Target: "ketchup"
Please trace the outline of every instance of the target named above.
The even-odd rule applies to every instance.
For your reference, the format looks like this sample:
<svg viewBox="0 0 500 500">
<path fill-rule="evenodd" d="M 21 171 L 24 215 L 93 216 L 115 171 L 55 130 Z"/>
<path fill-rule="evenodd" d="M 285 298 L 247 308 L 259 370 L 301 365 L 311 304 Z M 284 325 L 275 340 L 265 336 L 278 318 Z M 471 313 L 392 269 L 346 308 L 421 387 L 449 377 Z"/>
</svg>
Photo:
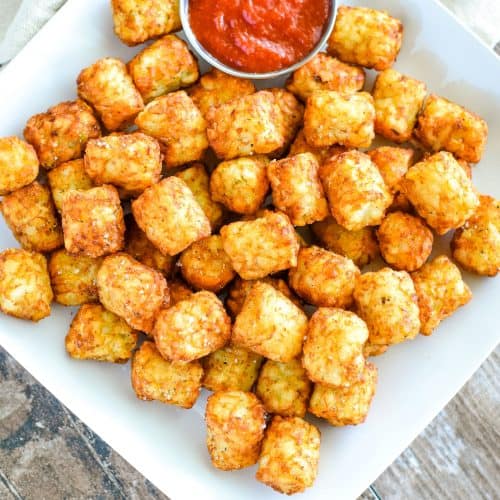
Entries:
<svg viewBox="0 0 500 500">
<path fill-rule="evenodd" d="M 201 45 L 218 60 L 233 68 L 244 71 L 258 73 L 273 71 L 288 67 L 306 57 L 320 40 L 328 19 L 330 8 L 330 0 L 189 0 L 189 16 L 191 28 Z"/>
</svg>

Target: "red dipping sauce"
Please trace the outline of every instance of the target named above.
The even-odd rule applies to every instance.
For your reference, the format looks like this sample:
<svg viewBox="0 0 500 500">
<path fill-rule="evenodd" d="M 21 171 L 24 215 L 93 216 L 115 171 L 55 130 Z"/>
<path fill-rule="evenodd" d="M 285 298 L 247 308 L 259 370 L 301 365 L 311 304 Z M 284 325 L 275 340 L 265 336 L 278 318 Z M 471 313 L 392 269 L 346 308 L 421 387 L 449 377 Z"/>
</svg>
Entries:
<svg viewBox="0 0 500 500">
<path fill-rule="evenodd" d="M 330 0 L 189 0 L 189 19 L 191 28 L 200 44 L 219 61 L 235 69 L 255 73 L 263 73 L 286 68 L 306 57 L 319 42 L 326 26 L 330 11 Z"/>
</svg>

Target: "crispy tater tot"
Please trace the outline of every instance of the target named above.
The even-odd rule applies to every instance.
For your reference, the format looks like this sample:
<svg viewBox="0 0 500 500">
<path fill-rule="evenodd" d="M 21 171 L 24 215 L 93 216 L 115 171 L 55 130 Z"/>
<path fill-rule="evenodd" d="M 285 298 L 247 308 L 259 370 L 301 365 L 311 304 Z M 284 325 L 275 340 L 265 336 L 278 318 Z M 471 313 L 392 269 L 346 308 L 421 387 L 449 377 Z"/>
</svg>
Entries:
<svg viewBox="0 0 500 500">
<path fill-rule="evenodd" d="M 363 347 L 368 338 L 368 328 L 364 321 L 352 312 L 334 308 L 322 308 L 316 310 L 310 319 L 307 331 L 307 337 L 304 343 L 302 362 L 308 376 L 312 381 L 337 386 L 348 386 L 362 378 L 365 362 L 363 354 Z"/>
<path fill-rule="evenodd" d="M 228 295 L 226 301 L 226 307 L 234 318 L 240 312 L 244 302 L 252 286 L 255 282 L 255 280 L 245 280 L 238 277 L 236 279 L 229 288 Z M 299 307 L 301 307 L 301 302 L 295 294 L 291 291 L 286 282 L 282 279 L 266 277 L 259 280 L 271 285 L 286 296 Z"/>
<path fill-rule="evenodd" d="M 375 110 L 372 97 L 368 92 L 346 93 L 331 91 L 315 91 L 307 100 L 304 116 L 304 131 L 307 142 L 315 147 L 323 147 L 338 144 L 351 148 L 364 148 L 370 146 L 374 138 L 374 126 Z"/>
<path fill-rule="evenodd" d="M 365 81 L 365 74 L 362 68 L 343 63 L 339 60 L 324 53 L 320 52 L 315 57 L 295 71 L 289 78 L 286 83 L 286 88 L 291 92 L 304 101 L 314 92 L 320 90 L 332 90 L 342 92 L 355 92 L 362 89 Z"/>
<path fill-rule="evenodd" d="M 159 96 L 188 86 L 198 79 L 199 73 L 197 61 L 189 49 L 186 43 L 175 35 L 167 35 L 142 50 L 128 63 L 128 69 L 136 86 L 146 103 Z"/>
<path fill-rule="evenodd" d="M 203 369 L 199 361 L 195 361 L 188 363 L 173 363 L 164 359 L 152 341 L 145 341 L 135 353 L 132 361 L 131 376 L 132 386 L 139 399 L 149 401 L 154 400 L 188 409 L 194 405 L 199 395 L 201 388 L 201 379 L 203 375 Z"/>
<path fill-rule="evenodd" d="M 34 148 L 29 144 L 14 136 L 0 138 L 0 195 L 4 195 L 17 190 L 31 183 L 37 178 L 39 171 L 39 162 Z"/>
<path fill-rule="evenodd" d="M 62 249 L 51 254 L 48 263 L 48 268 L 51 280 L 55 301 L 62 305 L 71 306 L 81 305 L 86 303 L 98 301 L 97 278 L 97 273 L 102 262 L 102 258 L 95 258 L 73 255 Z"/>
<path fill-rule="evenodd" d="M 50 308 L 53 297 L 46 259 L 42 254 L 19 249 L 7 249 L 0 253 L 0 310 L 4 313 L 19 318 L 38 321 L 50 315 Z"/>
<path fill-rule="evenodd" d="M 121 129 L 129 125 L 138 113 L 143 109 L 144 105 L 141 95 L 134 85 L 125 65 L 120 59 L 107 57 L 99 60 L 80 72 L 77 81 L 79 97 L 91 104 L 100 117 L 105 127 L 110 131 Z"/>
<path fill-rule="evenodd" d="M 342 6 L 338 7 L 334 29 L 328 43 L 328 53 L 337 57 L 344 62 L 356 64 L 379 71 L 389 68 L 395 61 L 402 44 L 403 26 L 401 22 L 383 11 L 360 7 Z"/>
<path fill-rule="evenodd" d="M 206 130 L 207 124 L 200 111 L 185 91 L 181 90 L 157 98 L 152 101 L 140 112 L 135 121 L 139 129 L 149 135 L 158 139 L 164 148 L 166 167 L 171 168 L 180 166 L 190 162 L 201 161 L 208 146 Z"/>
<path fill-rule="evenodd" d="M 219 106 L 234 99 L 255 93 L 256 90 L 254 84 L 249 80 L 228 75 L 217 69 L 213 68 L 208 72 L 202 75 L 198 83 L 189 90 L 189 94 L 204 116 L 206 116 L 209 110 L 213 107 Z"/>
<path fill-rule="evenodd" d="M 202 209 L 209 220 L 213 231 L 219 228 L 224 218 L 224 207 L 219 203 L 212 199 L 210 191 L 210 178 L 204 165 L 200 163 L 195 163 L 189 167 L 175 174 L 179 178 L 185 182 L 192 192 L 194 197 Z"/>
<path fill-rule="evenodd" d="M 218 157 L 222 159 L 230 159 L 257 154 L 270 154 L 283 148 L 286 142 L 283 112 L 274 94 L 267 90 L 234 99 L 217 107 L 211 107 L 207 114 L 208 127 L 207 132 L 209 142 Z"/>
<path fill-rule="evenodd" d="M 149 334 L 152 332 L 154 323 L 161 308 L 169 305 L 169 295 L 167 283 L 163 275 L 159 272 L 137 261 L 125 253 L 117 253 L 105 258 L 97 274 L 97 283 L 100 302 L 109 310 L 121 317 L 132 327 Z"/>
<path fill-rule="evenodd" d="M 270 88 L 269 91 L 273 94 L 278 105 L 282 113 L 282 129 L 285 142 L 283 146 L 275 152 L 274 151 L 273 156 L 281 156 L 292 142 L 293 141 L 300 126 L 302 125 L 304 112 L 304 107 L 292 93 L 282 88 Z"/>
<path fill-rule="evenodd" d="M 175 259 L 170 256 L 162 254 L 148 239 L 145 233 L 140 229 L 132 215 L 128 214 L 125 218 L 126 227 L 125 240 L 125 246 L 124 251 L 143 264 L 159 271 L 168 277 L 172 274 L 175 264 Z"/>
<path fill-rule="evenodd" d="M 178 264 L 181 268 L 182 275 L 186 281 L 196 289 L 200 290 L 203 289 L 218 293 L 236 276 L 229 257 L 224 251 L 220 235 L 213 235 L 194 243 L 181 254 Z"/>
<path fill-rule="evenodd" d="M 276 491 L 290 495 L 304 491 L 308 487 L 312 486 L 317 474 L 320 444 L 320 431 L 313 425 L 298 417 L 282 417 L 277 414 L 273 419 L 266 432 L 256 475 L 257 480 L 271 487 Z"/>
<path fill-rule="evenodd" d="M 295 292 L 308 303 L 320 307 L 330 307 L 349 308 L 352 304 L 355 281 L 360 274 L 359 270 L 350 259 L 316 246 L 304 247 L 299 250 L 297 266 L 289 270 L 289 283 Z"/>
<path fill-rule="evenodd" d="M 433 241 L 433 233 L 421 218 L 397 211 L 391 213 L 386 216 L 377 230 L 377 236 L 382 257 L 390 266 L 397 270 L 414 271 L 421 267 L 426 261 L 432 251 Z"/>
<path fill-rule="evenodd" d="M 459 269 L 447 256 L 441 255 L 425 265 L 411 275 L 415 286 L 420 313 L 421 331 L 422 335 L 431 335 L 440 322 L 451 315 L 460 307 L 468 303 L 472 297 L 472 292 L 463 280 Z"/>
<path fill-rule="evenodd" d="M 402 74 L 392 69 L 388 69 L 378 74 L 373 89 L 373 94 L 375 109 L 375 132 L 397 143 L 403 143 L 411 139 L 417 116 L 423 104 L 426 94 L 426 87 L 425 83 Z"/>
<path fill-rule="evenodd" d="M 188 299 L 194 293 L 185 282 L 178 278 L 168 281 L 168 284 L 170 296 L 170 306 L 172 306 L 183 300 Z"/>
<path fill-rule="evenodd" d="M 257 280 L 253 285 L 244 302 L 241 311 L 237 316 L 233 328 L 232 341 L 235 345 L 244 347 L 275 361 L 288 362 L 295 358 L 300 354 L 307 327 L 307 317 L 304 312 L 282 293 L 277 290 L 271 285 Z"/>
<path fill-rule="evenodd" d="M 48 252 L 63 246 L 63 235 L 51 195 L 50 188 L 35 181 L 29 185 L 4 196 L 0 204 L 0 209 L 6 221 L 14 236 L 24 249 L 41 252 Z"/>
<path fill-rule="evenodd" d="M 291 145 L 289 152 L 289 156 L 294 156 L 301 153 L 312 153 L 316 158 L 319 164 L 321 165 L 330 158 L 338 154 L 345 152 L 346 150 L 345 146 L 336 145 L 325 147 L 315 147 L 307 143 L 303 128 L 297 134 L 294 141 Z"/>
<path fill-rule="evenodd" d="M 238 391 L 221 391 L 215 393 L 208 398 L 206 407 L 205 418 L 207 429 L 207 446 L 212 463 L 217 468 L 223 470 L 235 470 L 254 465 L 258 460 L 266 423 L 265 419 L 266 415 L 263 405 L 253 393 Z"/>
<path fill-rule="evenodd" d="M 156 344 L 163 357 L 171 361 L 186 362 L 201 358 L 223 347 L 228 341 L 231 334 L 231 322 L 221 302 L 214 293 L 207 291 L 202 291 L 194 294 L 167 309 L 162 309 L 157 316 L 153 332 Z"/>
<path fill-rule="evenodd" d="M 431 95 L 426 101 L 423 112 L 419 115 L 415 134 L 424 146 L 434 151 L 447 150 L 459 158 L 474 163 L 480 162 L 486 144 L 488 133 L 487 123 L 477 115 L 454 103 L 436 95 Z"/>
<path fill-rule="evenodd" d="M 307 409 L 308 400 L 311 392 L 312 384 L 309 380 L 303 367 L 300 360 L 295 359 L 287 363 L 283 363 L 267 360 L 261 369 L 256 387 L 256 393 L 263 403 L 266 410 L 270 413 L 285 416 L 291 416 L 304 417 Z"/>
<path fill-rule="evenodd" d="M 490 276 L 496 276 L 500 270 L 500 201 L 490 196 L 480 195 L 480 204 L 472 216 L 468 219 L 464 225 L 455 232 L 451 244 L 453 258 L 464 268 L 479 275 Z"/>
<path fill-rule="evenodd" d="M 120 38 L 122 42 L 130 46 L 137 45 L 149 40 L 181 29 L 181 23 L 179 13 L 179 4 L 178 0 L 111 0 L 114 29 L 116 35 Z"/>
<path fill-rule="evenodd" d="M 111 135 L 97 139 L 90 140 L 87 145 L 84 158 L 84 165 L 86 173 L 92 180 L 95 185 L 110 184 L 122 189 L 127 196 L 137 196 L 148 187 L 160 180 L 162 168 L 162 161 L 159 143 L 155 139 L 144 134 L 138 132 L 130 134 Z"/>
<path fill-rule="evenodd" d="M 108 311 L 101 304 L 83 304 L 73 319 L 65 340 L 66 351 L 72 358 L 79 359 L 103 361 L 117 363 L 126 363 L 131 356 L 136 346 L 138 335 L 123 319 Z"/>
<path fill-rule="evenodd" d="M 392 196 L 375 164 L 371 161 L 368 155 L 359 151 L 353 150 L 337 156 L 327 162 L 320 173 L 327 196 L 332 214 L 338 223 L 350 231 L 356 231 L 368 226 L 380 224 L 388 207 L 392 201 Z"/>
<path fill-rule="evenodd" d="M 458 164 L 453 155 L 447 152 L 439 152 L 418 163 L 409 169 L 400 185 L 402 191 L 410 201 L 420 216 L 440 235 L 444 234 L 450 230 L 462 226 L 473 214 L 479 203 L 479 198 L 470 180 L 462 167 Z"/>
<path fill-rule="evenodd" d="M 413 163 L 413 159 L 415 155 L 415 151 L 411 148 L 407 148 L 387 146 L 382 146 L 367 152 L 368 156 L 377 167 L 391 193 L 396 193 L 399 189 L 399 184 Z"/>
<path fill-rule="evenodd" d="M 376 388 L 378 376 L 378 372 L 377 368 L 374 364 L 367 362 L 364 369 L 361 379 L 346 387 L 335 387 L 317 383 L 314 387 L 309 406 L 309 412 L 318 417 L 325 418 L 332 426 L 358 425 L 364 422 L 367 416 Z"/>
<path fill-rule="evenodd" d="M 118 251 L 123 248 L 125 228 L 123 213 L 118 193 L 115 187 L 106 185 L 84 190 L 71 190 L 64 196 L 61 209 L 65 248 L 69 253 L 94 257 L 98 257 Z"/>
<path fill-rule="evenodd" d="M 271 162 L 267 168 L 267 174 L 271 185 L 273 202 L 274 206 L 288 215 L 293 225 L 302 226 L 322 220 L 328 216 L 329 212 L 327 201 L 318 173 L 319 165 L 313 153 L 303 153 L 298 155 Z"/>
<path fill-rule="evenodd" d="M 49 108 L 47 112 L 32 116 L 28 121 L 24 130 L 24 137 L 35 149 L 41 164 L 45 169 L 50 169 L 64 162 L 82 157 L 88 140 L 99 137 L 101 133 L 99 124 L 93 113 L 92 109 L 82 100 L 64 102 Z"/>
<path fill-rule="evenodd" d="M 257 279 L 262 278 L 270 274 L 296 266 L 299 247 L 298 239 L 293 226 L 285 214 L 278 212 L 266 212 L 263 216 L 251 221 L 238 221 L 222 227 L 220 231 L 225 252 L 229 255 L 234 269 L 244 279 Z"/>
<path fill-rule="evenodd" d="M 232 345 L 229 345 L 212 353 L 202 360 L 202 364 L 204 368 L 204 376 L 202 385 L 209 390 L 214 391 L 233 390 L 246 391 L 250 391 L 258 376 L 263 357 L 246 349 Z"/>
<path fill-rule="evenodd" d="M 92 180 L 87 174 L 85 170 L 83 159 L 78 159 L 63 163 L 52 169 L 47 174 L 48 181 L 51 190 L 54 203 L 58 211 L 61 212 L 63 199 L 67 192 L 71 190 L 86 190 L 94 187 Z"/>
<path fill-rule="evenodd" d="M 414 285 L 408 273 L 404 271 L 395 271 L 389 268 L 384 268 L 376 272 L 368 272 L 361 275 L 357 280 L 354 292 L 354 298 L 357 312 L 363 320 L 367 323 L 369 331 L 369 343 L 376 345 L 391 345 L 412 339 L 418 335 L 420 329 L 419 310 L 417 295 Z"/>
<path fill-rule="evenodd" d="M 132 211 L 138 225 L 145 233 L 147 237 L 162 253 L 172 256 L 178 254 L 194 242 L 210 235 L 211 231 L 210 223 L 208 219 L 189 188 L 182 180 L 176 177 L 168 177 L 147 189 L 132 203 Z"/>
<path fill-rule="evenodd" d="M 313 232 L 321 244 L 329 250 L 352 260 L 357 266 L 362 267 L 370 263 L 377 256 L 379 251 L 374 229 L 370 227 L 366 227 L 356 231 L 349 231 L 337 223 L 333 217 L 329 217 L 323 221 L 314 223 L 311 227 Z"/>
</svg>

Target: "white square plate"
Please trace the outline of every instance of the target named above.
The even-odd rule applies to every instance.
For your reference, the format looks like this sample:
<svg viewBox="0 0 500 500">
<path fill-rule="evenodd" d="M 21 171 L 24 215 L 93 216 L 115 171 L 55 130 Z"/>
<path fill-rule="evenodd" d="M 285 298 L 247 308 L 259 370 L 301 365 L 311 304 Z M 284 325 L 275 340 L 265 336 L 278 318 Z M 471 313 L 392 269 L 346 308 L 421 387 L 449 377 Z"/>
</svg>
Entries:
<svg viewBox="0 0 500 500">
<path fill-rule="evenodd" d="M 0 316 L 0 343 L 29 371 L 56 396 L 134 466 L 173 499 L 266 499 L 282 497 L 253 479 L 255 468 L 232 473 L 219 472 L 211 467 L 205 447 L 204 413 L 205 393 L 191 412 L 154 402 L 146 403 L 136 399 L 129 382 L 129 367 L 71 360 L 65 353 L 63 340 L 74 311 L 54 305 L 52 316 L 35 325 L 5 316 Z M 429 338 L 422 337 L 395 347 L 374 362 L 380 367 L 379 387 L 366 423 L 357 427 L 336 429 L 323 425 L 320 467 L 317 482 L 302 498 L 331 498 L 342 500 L 356 497 L 397 457 L 469 378 L 496 345 L 500 337 L 497 312 L 500 302 L 500 279 L 477 279 L 466 273 L 466 280 L 473 289 L 474 300 L 449 319 Z M 496 56 L 433 0 L 365 0 L 360 4 L 385 9 L 403 21 L 405 28 L 404 44 L 396 65 L 397 69 L 427 82 L 430 90 L 465 105 L 486 119 L 490 128 L 489 141 L 484 159 L 474 170 L 474 181 L 481 191 L 500 197 L 500 64 Z M 56 103 L 75 97 L 75 79 L 81 69 L 101 57 L 111 55 L 128 59 L 138 50 L 125 47 L 114 37 L 108 0 L 70 0 L 23 51 L 0 75 L 0 94 L 2 101 L 0 117 L 0 136 L 22 134 L 24 124 L 30 116 Z M 0 224 L 0 248 L 18 246 L 2 220 Z"/>
</svg>

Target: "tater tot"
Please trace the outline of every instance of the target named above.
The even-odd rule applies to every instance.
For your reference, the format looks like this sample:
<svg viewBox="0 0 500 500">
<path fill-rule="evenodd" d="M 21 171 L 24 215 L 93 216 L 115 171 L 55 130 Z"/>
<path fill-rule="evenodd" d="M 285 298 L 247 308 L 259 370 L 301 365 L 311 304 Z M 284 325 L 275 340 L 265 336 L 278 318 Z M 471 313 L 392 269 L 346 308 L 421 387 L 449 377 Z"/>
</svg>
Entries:
<svg viewBox="0 0 500 500">
<path fill-rule="evenodd" d="M 132 211 L 138 225 L 145 233 L 147 237 L 162 253 L 172 256 L 178 254 L 194 242 L 210 235 L 211 231 L 210 223 L 208 219 L 189 188 L 182 180 L 176 177 L 168 177 L 147 189 L 132 203 Z"/>
<path fill-rule="evenodd" d="M 421 218 L 397 211 L 387 215 L 377 230 L 377 235 L 380 251 L 383 258 L 393 269 L 408 271 L 410 272 L 419 269 L 426 261 L 432 251 L 433 241 L 433 235 L 431 231 Z"/>
<path fill-rule="evenodd" d="M 85 170 L 83 159 L 78 159 L 63 163 L 52 169 L 48 172 L 47 176 L 52 195 L 53 200 L 56 207 L 59 212 L 61 211 L 63 199 L 67 192 L 71 190 L 86 190 L 94 187 L 92 180 L 87 174 Z"/>
<path fill-rule="evenodd" d="M 244 347 L 275 361 L 288 362 L 295 358 L 300 354 L 307 327 L 307 317 L 304 312 L 282 293 L 277 290 L 271 285 L 257 281 L 252 287 L 248 294 L 240 312 L 237 316 L 233 328 L 232 341 L 235 345 Z"/>
<path fill-rule="evenodd" d="M 352 312 L 334 308 L 322 308 L 316 310 L 310 319 L 307 331 L 307 337 L 304 343 L 302 362 L 308 376 L 312 381 L 337 386 L 348 386 L 360 380 L 363 373 L 365 361 L 363 354 L 363 347 L 368 338 L 368 328 L 364 321 Z"/>
<path fill-rule="evenodd" d="M 48 263 L 48 268 L 51 280 L 55 301 L 62 305 L 71 306 L 75 306 L 98 301 L 97 278 L 97 273 L 102 262 L 102 258 L 95 258 L 73 255 L 62 249 L 51 254 Z"/>
<path fill-rule="evenodd" d="M 345 147 L 339 145 L 335 145 L 327 147 L 318 147 L 312 146 L 307 143 L 303 128 L 297 134 L 294 141 L 291 146 L 289 152 L 289 156 L 293 156 L 302 153 L 312 153 L 316 158 L 320 165 L 330 158 L 346 151 Z"/>
<path fill-rule="evenodd" d="M 157 316 L 153 332 L 157 347 L 164 358 L 173 361 L 186 363 L 201 358 L 223 347 L 228 341 L 231 334 L 231 322 L 221 302 L 214 293 L 207 291 L 202 291 L 193 294 L 184 300 L 167 309 L 162 309 Z"/>
<path fill-rule="evenodd" d="M 486 144 L 488 133 L 487 123 L 477 115 L 450 101 L 432 94 L 427 99 L 422 112 L 418 118 L 415 134 L 424 146 L 434 151 L 447 150 L 459 158 L 474 163 L 480 162 Z"/>
<path fill-rule="evenodd" d="M 282 113 L 282 129 L 285 140 L 284 145 L 274 153 L 274 156 L 281 156 L 285 151 L 294 139 L 298 130 L 303 123 L 304 107 L 292 93 L 282 88 L 270 88 L 269 91 L 274 95 L 276 103 L 277 103 Z"/>
<path fill-rule="evenodd" d="M 360 271 L 350 259 L 316 246 L 302 247 L 299 251 L 297 265 L 289 271 L 289 284 L 298 295 L 308 303 L 320 307 L 331 307 L 348 308 L 352 305 L 354 285 Z"/>
<path fill-rule="evenodd" d="M 262 404 L 254 394 L 241 391 L 219 391 L 208 397 L 205 414 L 205 418 L 207 429 L 207 446 L 212 463 L 217 468 L 223 470 L 235 470 L 254 465 L 258 460 L 266 423 L 265 419 L 266 415 Z"/>
<path fill-rule="evenodd" d="M 316 478 L 320 451 L 320 431 L 313 425 L 298 417 L 282 417 L 277 414 L 273 419 L 266 432 L 256 475 L 257 480 L 271 487 L 276 491 L 290 495 L 304 491 L 308 487 L 312 486 Z"/>
<path fill-rule="evenodd" d="M 256 213 L 263 203 L 269 189 L 269 183 L 266 171 L 269 160 L 266 156 L 245 157 L 221 162 L 212 173 L 210 180 L 210 191 L 212 199 L 223 204 L 230 210 L 237 213 L 250 215 Z"/>
<path fill-rule="evenodd" d="M 326 419 L 331 425 L 336 426 L 357 425 L 363 423 L 367 416 L 376 388 L 378 376 L 378 371 L 376 366 L 371 363 L 367 362 L 364 369 L 361 379 L 346 387 L 335 387 L 317 383 L 314 387 L 309 406 L 309 412 L 318 417 Z"/>
<path fill-rule="evenodd" d="M 46 259 L 42 254 L 19 249 L 8 249 L 0 252 L 0 310 L 4 313 L 15 317 L 34 321 L 38 321 L 50 315 L 50 308 L 53 297 Z"/>
<path fill-rule="evenodd" d="M 123 248 L 125 228 L 123 213 L 118 193 L 115 187 L 106 185 L 84 190 L 71 190 L 64 196 L 61 209 L 65 248 L 69 253 L 94 257 L 98 257 L 119 251 Z"/>
<path fill-rule="evenodd" d="M 296 359 L 286 363 L 283 363 L 267 360 L 261 369 L 256 387 L 256 393 L 264 405 L 267 412 L 284 416 L 291 416 L 304 417 L 307 410 L 307 404 L 311 392 L 312 384 L 309 380 L 303 367 L 300 360 Z"/>
<path fill-rule="evenodd" d="M 283 113 L 273 93 L 269 91 L 259 91 L 259 92 L 232 100 L 217 107 L 212 107 L 207 114 L 208 127 L 207 132 L 209 142 L 217 156 L 221 159 L 230 159 L 258 154 L 270 154 L 282 148 L 286 142 Z"/>
<path fill-rule="evenodd" d="M 331 212 L 337 222 L 350 231 L 357 231 L 367 226 L 378 225 L 382 221 L 386 210 L 392 202 L 392 197 L 377 167 L 366 154 L 356 150 L 352 150 L 337 156 L 327 162 L 321 172 L 323 184 L 328 199 Z"/>
<path fill-rule="evenodd" d="M 138 335 L 123 319 L 108 311 L 101 304 L 84 304 L 80 308 L 72 321 L 65 339 L 66 350 L 71 357 L 77 359 L 103 361 L 117 363 L 126 363 L 131 356 L 136 346 Z"/>
<path fill-rule="evenodd" d="M 188 409 L 192 408 L 200 394 L 203 369 L 199 361 L 195 361 L 188 363 L 173 363 L 164 359 L 152 341 L 145 341 L 135 353 L 132 361 L 131 376 L 132 386 L 139 399 L 149 401 L 154 400 Z"/>
<path fill-rule="evenodd" d="M 392 193 L 396 193 L 399 189 L 399 184 L 413 163 L 413 159 L 415 155 L 415 151 L 411 148 L 407 148 L 387 146 L 382 146 L 367 152 L 368 156 L 377 167 L 386 185 Z"/>
<path fill-rule="evenodd" d="M 217 69 L 213 68 L 208 72 L 202 75 L 198 83 L 189 90 L 189 94 L 204 116 L 206 116 L 208 112 L 212 107 L 216 107 L 226 103 L 234 99 L 252 94 L 256 91 L 254 84 L 249 80 L 228 75 Z"/>
<path fill-rule="evenodd" d="M 189 167 L 175 174 L 179 178 L 184 181 L 192 192 L 194 197 L 202 209 L 209 220 L 213 231 L 218 229 L 222 223 L 225 215 L 223 205 L 212 199 L 210 191 L 210 178 L 204 165 L 200 163 L 195 163 Z"/>
<path fill-rule="evenodd" d="M 41 252 L 48 252 L 63 246 L 63 235 L 49 188 L 36 181 L 5 196 L 0 203 L 0 209 L 6 221 L 14 236 L 24 249 Z"/>
<path fill-rule="evenodd" d="M 500 269 L 500 201 L 490 196 L 480 195 L 480 204 L 472 216 L 468 219 L 464 225 L 455 232 L 451 244 L 453 258 L 464 268 L 477 274 L 492 277 L 497 275 Z"/>
<path fill-rule="evenodd" d="M 263 357 L 246 349 L 232 345 L 229 345 L 212 353 L 202 360 L 202 364 L 204 368 L 204 376 L 202 385 L 209 390 L 214 391 L 236 390 L 243 391 L 250 391 L 258 376 Z"/>
<path fill-rule="evenodd" d="M 97 283 L 100 302 L 109 310 L 121 317 L 133 328 L 151 334 L 157 315 L 162 307 L 169 306 L 169 295 L 167 283 L 163 275 L 159 272 L 137 261 L 127 254 L 123 253 L 117 253 L 105 258 L 100 267 L 97 276 Z"/>
<path fill-rule="evenodd" d="M 125 242 L 125 246 L 124 251 L 143 264 L 159 271 L 166 276 L 170 276 L 173 272 L 175 264 L 175 259 L 170 256 L 162 254 L 148 239 L 145 233 L 140 229 L 132 215 L 128 214 L 125 218 L 126 225 Z"/>
<path fill-rule="evenodd" d="M 421 324 L 419 318 L 419 309 L 416 290 L 409 274 L 404 271 L 395 271 L 389 268 L 384 268 L 378 271 L 364 273 L 357 280 L 354 292 L 354 298 L 357 312 L 369 327 L 369 343 L 376 345 L 391 345 L 412 339 L 418 335 Z"/>
<path fill-rule="evenodd" d="M 43 167 L 50 169 L 64 162 L 82 157 L 88 140 L 99 137 L 101 133 L 100 126 L 91 109 L 86 103 L 81 100 L 64 102 L 49 108 L 47 112 L 32 116 L 28 121 L 24 130 L 24 137 L 34 148 Z"/>
<path fill-rule="evenodd" d="M 368 92 L 346 93 L 331 91 L 315 91 L 307 100 L 304 116 L 304 131 L 307 142 L 315 147 L 323 147 L 338 144 L 351 148 L 365 148 L 370 146 L 374 138 L 374 126 L 375 110 L 372 97 Z"/>
<path fill-rule="evenodd" d="M 186 281 L 196 289 L 200 290 L 203 289 L 218 293 L 236 276 L 229 257 L 224 251 L 221 237 L 218 235 L 213 235 L 194 243 L 181 254 L 178 264 L 181 268 L 182 275 Z"/>
<path fill-rule="evenodd" d="M 421 217 L 440 235 L 444 234 L 450 230 L 462 226 L 473 214 L 479 203 L 479 198 L 470 180 L 463 169 L 449 152 L 439 152 L 418 163 L 409 169 L 401 183 L 401 190 L 405 194 Z"/>
<path fill-rule="evenodd" d="M 142 50 L 128 63 L 128 69 L 135 85 L 146 103 L 159 96 L 188 86 L 198 79 L 199 73 L 197 61 L 184 41 L 174 35 L 167 35 Z"/>
<path fill-rule="evenodd" d="M 144 134 L 138 132 L 130 134 L 111 135 L 98 139 L 90 140 L 87 145 L 84 158 L 85 171 L 95 185 L 111 184 L 125 191 L 126 196 L 137 196 L 148 187 L 160 180 L 162 168 L 162 161 L 159 143 L 155 139 Z"/>
<path fill-rule="evenodd" d="M 373 94 L 375 109 L 375 132 L 397 143 L 402 143 L 410 140 L 417 119 L 417 115 L 422 107 L 426 94 L 426 87 L 425 83 L 402 74 L 392 69 L 388 69 L 379 73 L 374 84 Z"/>
<path fill-rule="evenodd" d="M 314 234 L 318 239 L 322 246 L 329 250 L 352 260 L 357 266 L 362 267 L 370 263 L 377 256 L 379 251 L 374 229 L 370 227 L 366 227 L 356 231 L 349 231 L 337 223 L 332 216 L 322 221 L 314 223 L 311 227 Z"/>
<path fill-rule="evenodd" d="M 207 124 L 199 110 L 185 91 L 180 90 L 157 98 L 150 102 L 137 117 L 135 122 L 139 129 L 149 135 L 158 139 L 164 148 L 165 163 L 168 168 L 174 168 L 195 161 L 201 161 L 208 146 L 206 130 Z"/>
<path fill-rule="evenodd" d="M 17 190 L 31 183 L 37 178 L 39 171 L 39 162 L 34 147 L 15 136 L 10 137 L 4 137 L 0 138 L 0 195 L 4 195 Z"/>
<path fill-rule="evenodd" d="M 220 233 L 222 238 L 224 250 L 230 257 L 233 267 L 241 278 L 250 280 L 262 278 L 270 274 L 296 266 L 299 244 L 293 225 L 285 214 L 278 212 L 266 212 L 263 216 L 251 221 L 241 221 L 232 223 L 221 228 Z"/>
<path fill-rule="evenodd" d="M 314 92 L 320 90 L 332 90 L 346 93 L 360 91 L 363 87 L 365 79 L 365 74 L 362 68 L 343 63 L 339 60 L 324 53 L 320 52 L 315 57 L 295 71 L 289 78 L 286 83 L 286 88 L 291 92 L 304 101 Z"/>
<path fill-rule="evenodd" d="M 168 284 L 170 296 L 170 306 L 172 306 L 183 300 L 188 299 L 194 293 L 184 281 L 178 278 L 173 279 L 168 281 Z"/>
<path fill-rule="evenodd" d="M 303 153 L 298 155 L 271 162 L 267 168 L 267 173 L 272 189 L 272 197 L 274 206 L 288 215 L 293 225 L 302 226 L 322 220 L 328 216 L 329 212 L 327 201 L 318 173 L 319 165 L 313 153 Z"/>
<path fill-rule="evenodd" d="M 100 117 L 107 130 L 112 131 L 124 128 L 130 124 L 138 113 L 143 109 L 144 105 L 141 95 L 134 85 L 125 65 L 120 59 L 107 57 L 99 60 L 82 71 L 77 78 L 78 96 L 91 104 Z"/>
<path fill-rule="evenodd" d="M 120 38 L 122 42 L 130 46 L 140 44 L 146 41 L 169 33 L 181 29 L 181 23 L 179 15 L 179 4 L 178 0 L 111 0 L 114 29 L 116 35 Z"/>
<path fill-rule="evenodd" d="M 468 303 L 472 297 L 472 292 L 463 280 L 459 269 L 447 256 L 441 255 L 425 265 L 411 275 L 415 286 L 420 313 L 421 331 L 422 335 L 431 335 L 440 322 L 451 315 L 460 307 Z"/>
<path fill-rule="evenodd" d="M 232 316 L 235 317 L 240 312 L 244 302 L 251 288 L 255 282 L 255 280 L 244 280 L 239 277 L 230 285 L 226 301 L 226 306 Z M 299 307 L 301 307 L 301 303 L 297 296 L 292 292 L 285 281 L 277 278 L 266 277 L 260 280 L 274 287 L 286 296 Z"/>
<path fill-rule="evenodd" d="M 355 64 L 380 71 L 389 68 L 395 61 L 402 44 L 403 28 L 402 22 L 385 12 L 363 7 L 351 7 L 342 5 L 338 7 L 334 29 L 328 43 L 328 53 L 345 62 Z"/>
</svg>

